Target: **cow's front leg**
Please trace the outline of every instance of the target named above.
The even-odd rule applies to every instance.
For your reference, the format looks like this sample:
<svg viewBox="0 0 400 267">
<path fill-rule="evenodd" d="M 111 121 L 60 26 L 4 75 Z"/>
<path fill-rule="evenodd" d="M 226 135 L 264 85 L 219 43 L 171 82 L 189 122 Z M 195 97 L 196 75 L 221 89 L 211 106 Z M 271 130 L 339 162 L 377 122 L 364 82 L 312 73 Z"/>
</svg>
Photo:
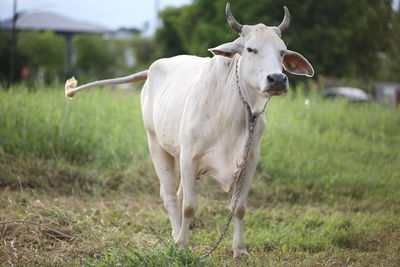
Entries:
<svg viewBox="0 0 400 267">
<path fill-rule="evenodd" d="M 184 247 L 188 246 L 189 227 L 192 219 L 196 211 L 198 206 L 198 202 L 196 193 L 195 188 L 195 181 L 197 176 L 195 164 L 191 159 L 191 157 L 186 157 L 182 152 L 180 161 L 181 175 L 181 185 L 179 190 L 182 190 L 183 194 L 182 209 L 182 221 L 180 230 L 176 243 Z M 178 193 L 178 199 L 179 197 L 179 191 Z"/>
<path fill-rule="evenodd" d="M 247 258 L 249 255 L 245 246 L 243 230 L 243 221 L 245 214 L 245 207 L 246 201 L 249 191 L 252 180 L 258 160 L 254 153 L 249 154 L 249 161 L 247 166 L 247 170 L 239 196 L 236 208 L 233 215 L 234 232 L 233 241 L 233 251 L 235 259 Z M 239 188 L 240 181 L 238 180 L 235 184 L 234 191 L 232 197 L 231 204 L 231 208 L 233 207 Z"/>
</svg>

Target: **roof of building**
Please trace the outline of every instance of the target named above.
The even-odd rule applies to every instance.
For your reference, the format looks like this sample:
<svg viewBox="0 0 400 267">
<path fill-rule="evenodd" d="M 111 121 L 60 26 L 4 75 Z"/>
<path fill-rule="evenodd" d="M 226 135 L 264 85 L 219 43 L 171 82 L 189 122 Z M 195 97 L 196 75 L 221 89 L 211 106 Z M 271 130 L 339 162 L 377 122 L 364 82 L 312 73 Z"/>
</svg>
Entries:
<svg viewBox="0 0 400 267">
<path fill-rule="evenodd" d="M 37 30 L 44 31 L 48 30 L 63 33 L 104 33 L 108 31 L 107 28 L 97 24 L 90 23 L 78 21 L 53 13 L 49 12 L 33 12 L 31 13 L 22 13 L 18 15 L 16 26 L 16 30 Z M 0 28 L 7 29 L 12 29 L 12 18 L 5 20 L 0 23 Z"/>
</svg>

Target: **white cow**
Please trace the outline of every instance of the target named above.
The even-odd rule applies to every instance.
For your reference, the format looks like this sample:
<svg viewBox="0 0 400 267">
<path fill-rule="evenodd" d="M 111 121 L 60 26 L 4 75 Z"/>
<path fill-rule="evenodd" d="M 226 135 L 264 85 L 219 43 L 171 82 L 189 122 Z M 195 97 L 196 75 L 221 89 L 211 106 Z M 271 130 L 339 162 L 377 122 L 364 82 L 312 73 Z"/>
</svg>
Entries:
<svg viewBox="0 0 400 267">
<path fill-rule="evenodd" d="M 233 17 L 228 3 L 226 7 L 226 14 L 229 25 L 241 36 L 234 41 L 208 50 L 216 56 L 208 58 L 184 55 L 157 60 L 145 71 L 121 78 L 99 81 L 75 88 L 77 82 L 72 78 L 66 82 L 66 95 L 71 98 L 77 91 L 97 85 L 123 83 L 147 79 L 141 93 L 141 101 L 144 124 L 147 132 L 150 153 L 160 184 L 160 191 L 172 225 L 172 235 L 177 244 L 188 246 L 189 226 L 198 206 L 195 185 L 196 180 L 202 175 L 209 175 L 216 179 L 225 192 L 232 190 L 236 196 L 238 182 L 233 179 L 243 162 L 243 155 L 248 136 L 249 114 L 245 107 L 248 103 L 252 114 L 259 114 L 263 112 L 267 103 L 273 95 L 279 95 L 288 91 L 288 77 L 282 73 L 282 66 L 289 72 L 300 75 L 313 76 L 314 70 L 307 60 L 298 53 L 288 50 L 281 38 L 281 32 L 289 26 L 290 15 L 286 7 L 284 21 L 277 27 L 269 27 L 262 24 L 251 26 L 239 24 Z M 255 130 L 243 187 L 233 216 L 234 230 L 233 245 L 234 257 L 248 256 L 243 237 L 243 218 L 245 214 L 245 204 L 259 156 L 260 141 L 265 127 L 265 118 L 261 115 Z M 179 161 L 181 179 L 178 191 L 174 169 L 174 160 Z M 240 99 L 242 93 L 245 103 Z"/>
</svg>

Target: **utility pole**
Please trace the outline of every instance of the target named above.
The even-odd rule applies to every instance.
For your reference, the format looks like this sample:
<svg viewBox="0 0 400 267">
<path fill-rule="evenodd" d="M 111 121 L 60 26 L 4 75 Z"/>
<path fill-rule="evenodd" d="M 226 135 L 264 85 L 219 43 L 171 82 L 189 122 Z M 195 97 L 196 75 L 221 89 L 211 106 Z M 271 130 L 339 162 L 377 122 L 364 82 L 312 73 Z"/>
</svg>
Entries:
<svg viewBox="0 0 400 267">
<path fill-rule="evenodd" d="M 160 10 L 160 0 L 155 0 L 155 16 L 154 31 L 157 29 L 160 24 L 159 14 Z"/>
<path fill-rule="evenodd" d="M 18 15 L 17 12 L 17 0 L 14 0 L 13 7 L 12 29 L 11 36 L 10 58 L 10 69 L 9 84 L 13 84 L 14 80 L 15 72 L 15 63 L 16 43 L 16 24 Z"/>
</svg>

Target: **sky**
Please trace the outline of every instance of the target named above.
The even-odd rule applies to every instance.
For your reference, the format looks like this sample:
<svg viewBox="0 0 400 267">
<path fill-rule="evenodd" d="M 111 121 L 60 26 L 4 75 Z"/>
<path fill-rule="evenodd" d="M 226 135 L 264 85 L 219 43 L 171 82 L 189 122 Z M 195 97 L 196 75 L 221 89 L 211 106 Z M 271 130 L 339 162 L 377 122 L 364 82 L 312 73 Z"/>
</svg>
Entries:
<svg viewBox="0 0 400 267">
<path fill-rule="evenodd" d="M 156 2 L 158 2 L 160 10 L 168 6 L 180 6 L 185 4 L 189 4 L 192 0 L 17 0 L 17 12 L 49 11 L 63 15 L 80 21 L 96 23 L 112 30 L 121 27 L 134 27 L 143 30 L 148 22 L 149 28 L 146 33 L 153 34 L 156 24 Z M 0 21 L 12 17 L 13 0 L 0 0 Z M 397 8 L 400 0 L 393 0 L 393 6 Z"/>
<path fill-rule="evenodd" d="M 124 27 L 144 29 L 147 22 L 149 25 L 148 34 L 151 34 L 154 30 L 156 22 L 156 2 L 159 2 L 160 11 L 167 6 L 180 6 L 185 4 L 189 4 L 192 0 L 17 0 L 17 12 L 27 12 L 50 11 L 79 21 L 96 23 L 112 30 L 117 28 Z M 11 17 L 13 10 L 13 0 L 0 0 L 0 21 Z"/>
</svg>

